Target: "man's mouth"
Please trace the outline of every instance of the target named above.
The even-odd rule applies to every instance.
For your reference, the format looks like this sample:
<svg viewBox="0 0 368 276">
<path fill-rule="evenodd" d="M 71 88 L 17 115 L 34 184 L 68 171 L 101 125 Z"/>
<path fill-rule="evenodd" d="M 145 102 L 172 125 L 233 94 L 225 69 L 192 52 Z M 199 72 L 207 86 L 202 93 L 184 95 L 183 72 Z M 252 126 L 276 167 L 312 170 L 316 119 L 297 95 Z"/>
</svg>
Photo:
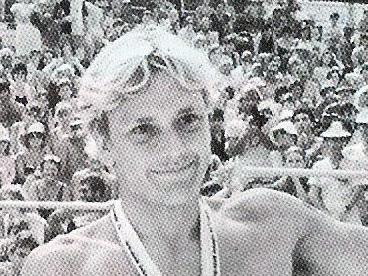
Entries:
<svg viewBox="0 0 368 276">
<path fill-rule="evenodd" d="M 195 160 L 193 160 L 182 166 L 178 166 L 166 168 L 153 169 L 152 172 L 157 175 L 165 175 L 181 173 L 186 171 L 193 167 L 194 163 L 195 165 Z"/>
</svg>

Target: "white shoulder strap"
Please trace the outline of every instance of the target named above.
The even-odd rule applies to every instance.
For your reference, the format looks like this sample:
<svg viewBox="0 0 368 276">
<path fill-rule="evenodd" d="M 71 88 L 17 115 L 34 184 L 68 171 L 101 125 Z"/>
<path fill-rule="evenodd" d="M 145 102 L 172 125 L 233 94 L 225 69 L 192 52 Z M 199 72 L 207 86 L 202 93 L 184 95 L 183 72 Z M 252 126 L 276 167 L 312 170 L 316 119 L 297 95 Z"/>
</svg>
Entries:
<svg viewBox="0 0 368 276">
<path fill-rule="evenodd" d="M 199 203 L 200 207 L 201 227 L 201 245 L 202 253 L 201 257 L 202 263 L 202 276 L 220 276 L 220 265 L 219 261 L 217 237 L 212 224 L 210 215 L 211 209 L 205 201 L 201 199 Z"/>
<path fill-rule="evenodd" d="M 143 244 L 134 229 L 130 223 L 123 210 L 120 200 L 116 200 L 114 203 L 114 209 L 111 213 L 117 233 L 122 244 L 134 263 L 141 276 L 160 276 L 162 275 L 155 263 L 153 262 Z"/>
</svg>

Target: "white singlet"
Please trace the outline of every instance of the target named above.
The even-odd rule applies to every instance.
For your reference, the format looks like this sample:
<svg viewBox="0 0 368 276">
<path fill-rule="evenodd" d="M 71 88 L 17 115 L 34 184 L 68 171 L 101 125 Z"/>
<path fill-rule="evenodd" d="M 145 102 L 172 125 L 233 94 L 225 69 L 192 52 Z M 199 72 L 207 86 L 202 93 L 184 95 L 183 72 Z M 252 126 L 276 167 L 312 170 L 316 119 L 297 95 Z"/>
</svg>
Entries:
<svg viewBox="0 0 368 276">
<path fill-rule="evenodd" d="M 121 244 L 130 257 L 140 275 L 143 276 L 161 276 L 162 274 L 156 264 L 153 262 L 135 230 L 124 213 L 121 202 L 118 200 L 114 202 L 114 208 L 111 212 L 111 216 Z M 211 223 L 210 210 L 209 206 L 205 203 L 204 199 L 199 201 L 200 209 L 200 220 L 201 229 L 200 233 L 201 245 L 201 266 L 202 276 L 220 276 L 220 269 L 218 257 L 218 247 L 217 238 Z"/>
</svg>

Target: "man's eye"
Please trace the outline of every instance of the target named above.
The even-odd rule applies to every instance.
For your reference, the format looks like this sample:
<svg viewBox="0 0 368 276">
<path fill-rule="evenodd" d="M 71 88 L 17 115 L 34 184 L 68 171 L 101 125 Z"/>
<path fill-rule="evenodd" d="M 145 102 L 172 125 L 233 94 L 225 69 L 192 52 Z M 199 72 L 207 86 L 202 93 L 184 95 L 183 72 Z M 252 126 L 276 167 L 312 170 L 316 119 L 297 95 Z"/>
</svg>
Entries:
<svg viewBox="0 0 368 276">
<path fill-rule="evenodd" d="M 130 132 L 130 136 L 134 139 L 139 143 L 146 143 L 148 142 L 157 135 L 158 132 L 156 128 L 151 124 L 140 124 L 132 129 Z"/>
<path fill-rule="evenodd" d="M 149 124 L 142 124 L 135 127 L 131 130 L 131 133 L 135 135 L 141 135 L 154 134 L 156 132 L 156 128 L 153 125 Z"/>
<path fill-rule="evenodd" d="M 183 131 L 191 130 L 195 129 L 199 124 L 201 121 L 202 117 L 199 115 L 191 113 L 180 116 L 179 119 L 177 121 L 177 126 L 179 130 L 185 130 Z"/>
</svg>

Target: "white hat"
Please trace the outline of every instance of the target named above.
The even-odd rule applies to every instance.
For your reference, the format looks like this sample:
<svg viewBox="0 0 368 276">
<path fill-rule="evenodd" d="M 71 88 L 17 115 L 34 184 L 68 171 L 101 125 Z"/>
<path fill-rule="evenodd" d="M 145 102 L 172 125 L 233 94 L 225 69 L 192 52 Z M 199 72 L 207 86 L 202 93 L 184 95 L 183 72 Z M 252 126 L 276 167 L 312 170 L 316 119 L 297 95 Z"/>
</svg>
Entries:
<svg viewBox="0 0 368 276">
<path fill-rule="evenodd" d="M 10 56 L 13 56 L 14 54 L 14 52 L 9 48 L 4 48 L 0 50 L 0 58 L 4 57 L 2 56 L 8 56 L 6 55 Z"/>
<path fill-rule="evenodd" d="M 308 51 L 310 52 L 314 50 L 310 47 L 312 46 L 307 45 L 304 43 L 298 43 L 298 44 L 295 48 L 294 46 L 294 50 L 299 50 Z"/>
<path fill-rule="evenodd" d="M 297 131 L 294 125 L 291 121 L 283 121 L 281 122 L 271 129 L 272 137 L 273 135 L 273 133 L 278 130 L 284 130 L 289 134 L 297 135 Z"/>
<path fill-rule="evenodd" d="M 241 58 L 244 58 L 248 56 L 252 56 L 252 55 L 251 51 L 247 50 L 246 50 L 242 53 Z"/>
<path fill-rule="evenodd" d="M 59 79 L 56 81 L 56 85 L 59 86 L 65 85 L 65 84 L 69 85 L 71 84 L 71 80 L 67 78 L 60 78 L 62 79 Z"/>
<path fill-rule="evenodd" d="M 51 154 L 47 154 L 43 157 L 43 161 L 54 161 L 56 163 L 60 163 L 61 161 L 61 160 L 58 156 Z"/>
<path fill-rule="evenodd" d="M 69 125 L 72 126 L 76 126 L 85 124 L 84 123 L 84 121 L 79 118 L 75 118 L 77 119 L 72 120 Z"/>
<path fill-rule="evenodd" d="M 330 138 L 337 137 L 335 138 L 342 137 L 350 137 L 351 135 L 351 133 L 344 129 L 344 128 L 341 122 L 339 121 L 333 121 L 327 130 L 322 133 L 321 136 L 321 137 L 326 138 Z"/>
<path fill-rule="evenodd" d="M 266 99 L 268 100 L 264 100 L 259 103 L 257 107 L 258 111 L 263 111 L 261 110 L 269 109 L 274 113 L 275 113 L 278 107 L 276 102 L 270 99 Z"/>
<path fill-rule="evenodd" d="M 57 114 L 61 111 L 68 110 L 72 110 L 73 108 L 72 104 L 68 102 L 63 101 L 65 102 L 60 102 L 56 105 L 55 110 L 55 114 Z"/>
<path fill-rule="evenodd" d="M 366 109 L 363 109 L 357 114 L 356 119 L 356 123 L 361 124 L 368 124 L 368 108 L 364 108 Z"/>
<path fill-rule="evenodd" d="M 74 70 L 75 71 L 73 67 L 69 64 L 63 64 L 61 65 L 54 70 L 59 73 L 59 72 L 70 71 L 74 74 Z"/>
<path fill-rule="evenodd" d="M 271 57 L 271 54 L 270 53 L 262 52 L 264 53 L 260 53 L 258 56 L 261 58 L 267 58 Z"/>
<path fill-rule="evenodd" d="M 286 121 L 284 120 L 291 119 L 293 117 L 294 113 L 294 111 L 289 109 L 286 109 L 282 110 L 279 116 L 279 120 L 282 121 Z"/>
<path fill-rule="evenodd" d="M 42 123 L 38 122 L 33 124 L 28 127 L 27 134 L 34 133 L 45 133 L 45 127 Z"/>
</svg>

